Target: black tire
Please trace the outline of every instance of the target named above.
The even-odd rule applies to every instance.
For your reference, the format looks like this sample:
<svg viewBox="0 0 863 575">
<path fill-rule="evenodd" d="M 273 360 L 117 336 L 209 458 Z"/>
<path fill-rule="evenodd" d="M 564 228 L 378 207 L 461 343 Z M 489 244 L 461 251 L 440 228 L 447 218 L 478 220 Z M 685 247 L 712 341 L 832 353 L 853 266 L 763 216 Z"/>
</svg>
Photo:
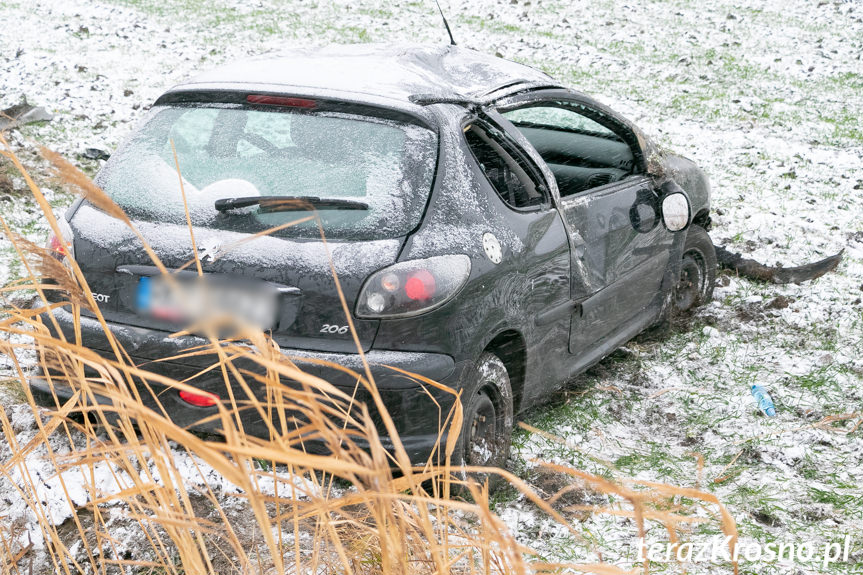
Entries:
<svg viewBox="0 0 863 575">
<path fill-rule="evenodd" d="M 715 250 L 711 239 L 705 229 L 697 225 L 692 225 L 687 232 L 682 258 L 679 279 L 675 287 L 672 303 L 674 313 L 685 313 L 709 302 L 712 298 L 718 265 Z"/>
<path fill-rule="evenodd" d="M 466 376 L 465 394 L 462 398 L 464 419 L 461 432 L 452 457 L 452 465 L 457 468 L 463 466 L 505 467 L 511 444 L 513 424 L 513 396 L 508 373 L 502 361 L 492 353 L 484 352 Z M 492 490 L 500 485 L 500 477 L 493 474 L 462 473 L 457 473 L 458 479 L 475 481 L 482 483 L 488 480 Z"/>
</svg>

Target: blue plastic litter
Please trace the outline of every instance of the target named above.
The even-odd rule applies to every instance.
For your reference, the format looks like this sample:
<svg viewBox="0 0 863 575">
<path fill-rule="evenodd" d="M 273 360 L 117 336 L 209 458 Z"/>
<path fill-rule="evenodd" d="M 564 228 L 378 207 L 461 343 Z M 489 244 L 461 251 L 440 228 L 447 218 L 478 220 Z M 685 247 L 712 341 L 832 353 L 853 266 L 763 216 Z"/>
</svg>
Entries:
<svg viewBox="0 0 863 575">
<path fill-rule="evenodd" d="M 751 393 L 755 399 L 758 405 L 758 407 L 763 413 L 769 417 L 776 417 L 776 409 L 772 399 L 765 387 L 756 384 L 751 386 Z"/>
</svg>

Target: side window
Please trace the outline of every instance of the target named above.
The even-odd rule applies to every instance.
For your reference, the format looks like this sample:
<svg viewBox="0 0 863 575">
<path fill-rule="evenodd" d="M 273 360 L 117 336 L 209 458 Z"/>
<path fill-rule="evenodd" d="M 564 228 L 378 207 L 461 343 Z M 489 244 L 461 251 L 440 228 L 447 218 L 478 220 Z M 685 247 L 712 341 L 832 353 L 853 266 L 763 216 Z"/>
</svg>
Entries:
<svg viewBox="0 0 863 575">
<path fill-rule="evenodd" d="M 572 195 L 620 180 L 636 173 L 636 164 L 633 152 L 623 135 L 623 127 L 615 131 L 591 117 L 598 114 L 575 103 L 561 102 L 543 102 L 503 113 L 506 118 L 516 126 L 534 147 L 554 174 L 561 196 Z"/>
<path fill-rule="evenodd" d="M 590 118 L 573 112 L 564 108 L 541 106 L 534 106 L 514 110 L 505 114 L 508 119 L 515 124 L 526 125 L 532 125 L 536 127 L 552 129 L 556 128 L 597 135 L 609 138 L 615 138 L 614 132 Z"/>
<path fill-rule="evenodd" d="M 509 205 L 514 208 L 521 209 L 543 204 L 544 195 L 539 185 L 529 175 L 530 168 L 515 154 L 510 153 L 502 142 L 480 126 L 474 124 L 469 126 L 465 130 L 465 137 L 469 147 L 483 172 L 500 197 Z"/>
</svg>

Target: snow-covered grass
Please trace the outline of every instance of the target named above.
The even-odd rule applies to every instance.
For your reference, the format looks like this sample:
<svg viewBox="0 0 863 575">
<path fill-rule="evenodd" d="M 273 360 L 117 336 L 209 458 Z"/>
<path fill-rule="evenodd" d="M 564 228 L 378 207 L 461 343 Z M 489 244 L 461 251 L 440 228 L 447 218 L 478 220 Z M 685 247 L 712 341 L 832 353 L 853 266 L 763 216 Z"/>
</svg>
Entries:
<svg viewBox="0 0 863 575">
<path fill-rule="evenodd" d="M 831 573 L 859 573 L 863 562 L 863 429 L 846 435 L 860 417 L 832 422 L 831 417 L 863 410 L 863 96 L 863 9 L 859 3 L 769 0 L 755 4 L 720 0 L 635 3 L 588 1 L 465 0 L 443 3 L 458 43 L 537 66 L 626 114 L 664 145 L 692 158 L 710 174 L 714 193 L 713 240 L 766 263 L 798 264 L 845 249 L 845 259 L 836 272 L 804 286 L 772 286 L 723 275 L 713 302 L 663 340 L 632 342 L 576 381 L 548 406 L 525 415 L 524 422 L 565 439 L 566 445 L 523 430 L 517 433 L 510 468 L 550 495 L 567 483 L 532 464 L 533 459 L 553 460 L 608 477 L 631 477 L 694 487 L 697 482 L 727 503 L 745 541 L 840 541 L 849 533 L 855 542 L 848 562 L 830 566 Z M 71 201 L 31 152 L 33 143 L 46 144 L 93 172 L 98 164 L 78 156 L 85 147 L 113 148 L 148 104 L 164 89 L 197 69 L 292 44 L 367 41 L 443 41 L 445 36 L 432 2 L 281 3 L 179 0 L 0 1 L 0 14 L 8 25 L 0 28 L 3 68 L 0 78 L 0 107 L 5 108 L 23 97 L 54 112 L 54 121 L 11 132 L 12 142 L 59 208 Z M 513 490 L 496 495 L 495 509 L 523 540 L 546 560 L 596 560 L 596 552 L 621 565 L 635 565 L 634 530 L 629 518 L 571 513 L 589 542 L 575 540 Z M 14 191 L 0 191 L 0 213 L 16 231 L 40 243 L 46 231 L 37 210 L 12 173 Z M 819 561 L 787 563 L 742 563 L 744 573 L 821 573 Z M 755 382 L 769 388 L 780 414 L 772 420 L 758 414 L 748 389 Z M 0 237 L 0 285 L 23 273 L 7 239 Z M 610 498 L 575 490 L 565 504 L 608 504 Z M 14 385 L 7 382 L 0 390 L 11 414 L 16 415 Z M 728 572 L 728 565 L 696 563 L 690 572 Z M 651 530 L 648 541 L 665 541 L 664 528 Z M 694 537 L 709 538 L 715 527 L 695 528 Z"/>
</svg>

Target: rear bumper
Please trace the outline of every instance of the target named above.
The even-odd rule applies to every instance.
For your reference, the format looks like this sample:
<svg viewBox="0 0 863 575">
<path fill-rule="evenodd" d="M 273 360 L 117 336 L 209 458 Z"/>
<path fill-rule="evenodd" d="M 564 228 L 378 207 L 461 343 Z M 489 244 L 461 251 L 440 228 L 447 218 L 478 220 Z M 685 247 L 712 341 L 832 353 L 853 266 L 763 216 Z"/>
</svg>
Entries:
<svg viewBox="0 0 863 575">
<path fill-rule="evenodd" d="M 439 429 L 446 420 L 455 402 L 455 394 L 437 389 L 398 371 L 402 370 L 438 382 L 457 392 L 465 365 L 444 354 L 370 350 L 365 355 L 382 400 L 399 433 L 400 440 L 414 464 L 425 463 L 437 444 Z M 205 339 L 195 336 L 168 337 L 167 332 L 109 323 L 108 327 L 122 347 L 140 369 L 183 382 L 223 398 L 228 398 L 228 385 L 221 369 L 205 369 L 215 363 L 215 354 L 190 356 L 164 361 L 160 358 L 171 358 L 207 344 Z M 374 408 L 369 393 L 354 375 L 320 362 L 331 363 L 364 375 L 363 361 L 358 354 L 316 352 L 284 349 L 283 353 L 305 372 L 320 378 L 367 405 L 381 435 L 383 446 L 392 449 L 391 440 L 386 435 L 380 415 Z M 153 409 L 164 410 L 177 425 L 204 432 L 218 432 L 219 422 L 200 422 L 218 412 L 216 407 L 196 407 L 183 401 L 176 390 L 148 380 L 151 391 L 138 386 L 144 403 Z M 101 326 L 94 318 L 80 317 L 81 343 L 107 358 L 115 359 Z M 30 379 L 31 388 L 52 404 L 54 394 L 61 400 L 71 397 L 73 389 L 40 372 Z M 270 437 L 269 426 L 255 410 L 245 409 L 242 413 L 241 422 L 246 432 L 259 437 Z M 64 307 L 52 312 L 66 338 L 74 340 L 73 317 Z M 260 366 L 252 360 L 238 360 L 233 363 L 241 372 L 262 373 Z M 247 397 L 238 381 L 229 372 L 228 381 L 236 398 Z M 256 396 L 265 400 L 263 385 L 257 384 L 260 389 L 252 389 Z M 281 426 L 279 414 L 273 414 L 276 430 Z M 244 377 L 252 387 L 257 383 L 252 377 Z M 45 326 L 52 326 L 50 318 L 43 315 Z M 289 419 L 296 414 L 281 414 Z M 315 445 L 307 445 L 310 450 L 317 450 Z M 282 381 L 289 386 L 293 381 Z"/>
</svg>

